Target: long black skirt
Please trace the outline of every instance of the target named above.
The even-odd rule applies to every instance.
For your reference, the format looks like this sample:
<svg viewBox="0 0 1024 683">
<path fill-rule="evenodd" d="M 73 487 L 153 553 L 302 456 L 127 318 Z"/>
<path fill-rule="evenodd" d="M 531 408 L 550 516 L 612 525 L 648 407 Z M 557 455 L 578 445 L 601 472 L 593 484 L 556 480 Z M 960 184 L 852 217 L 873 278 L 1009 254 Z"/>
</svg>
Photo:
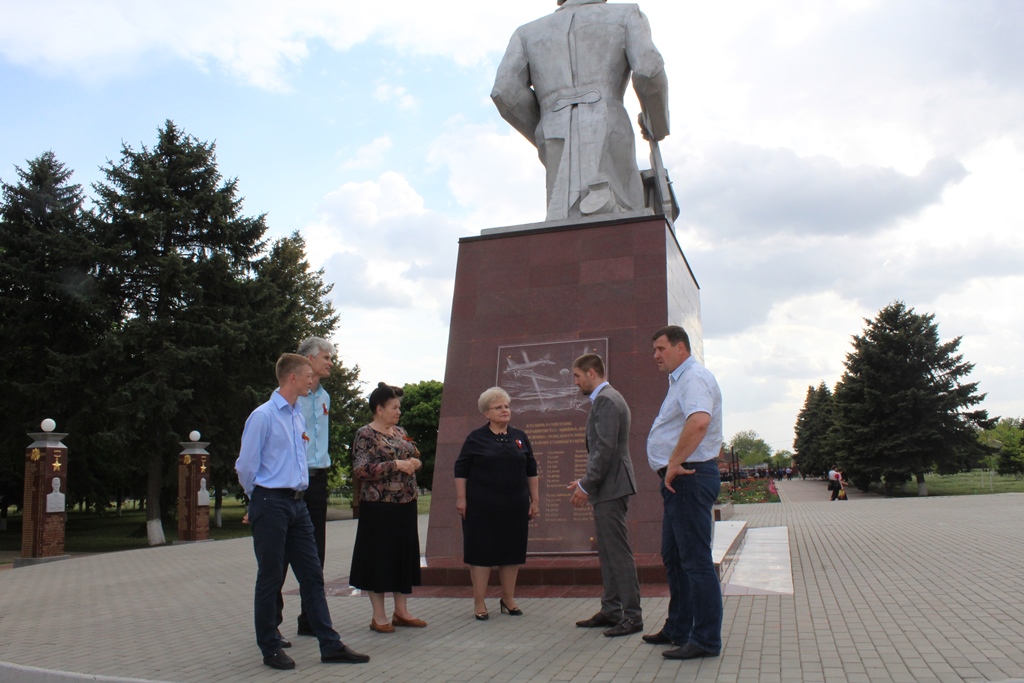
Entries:
<svg viewBox="0 0 1024 683">
<path fill-rule="evenodd" d="M 349 582 L 355 588 L 380 593 L 388 592 L 410 594 L 413 586 L 421 586 L 420 551 L 418 532 L 417 502 L 393 503 L 363 501 L 360 505 L 357 533 L 353 551 Z"/>
</svg>

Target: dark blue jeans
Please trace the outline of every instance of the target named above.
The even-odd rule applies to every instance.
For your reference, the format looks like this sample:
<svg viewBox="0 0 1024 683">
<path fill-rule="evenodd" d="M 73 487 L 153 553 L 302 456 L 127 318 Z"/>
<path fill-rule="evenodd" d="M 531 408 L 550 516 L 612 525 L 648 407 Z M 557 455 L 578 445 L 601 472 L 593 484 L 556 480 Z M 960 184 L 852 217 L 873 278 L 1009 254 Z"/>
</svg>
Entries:
<svg viewBox="0 0 1024 683">
<path fill-rule="evenodd" d="M 670 592 L 668 616 L 663 631 L 675 644 L 682 645 L 690 642 L 710 653 L 720 653 L 723 612 L 721 588 L 712 558 L 713 506 L 720 489 L 720 477 L 716 461 L 683 464 L 688 469 L 696 469 L 696 474 L 677 476 L 672 482 L 675 494 L 661 486 L 664 508 L 662 543 L 662 558 L 666 568 Z"/>
<path fill-rule="evenodd" d="M 277 630 L 277 603 L 285 576 L 286 566 L 291 565 L 300 586 L 301 599 L 311 627 L 318 638 L 322 655 L 332 652 L 342 645 L 339 635 L 334 631 L 324 591 L 324 580 L 308 510 L 303 500 L 295 500 L 290 491 L 255 487 L 249 507 L 249 515 L 253 536 L 254 550 L 258 565 L 254 602 L 254 619 L 257 642 L 264 656 L 270 655 L 281 648 Z"/>
</svg>

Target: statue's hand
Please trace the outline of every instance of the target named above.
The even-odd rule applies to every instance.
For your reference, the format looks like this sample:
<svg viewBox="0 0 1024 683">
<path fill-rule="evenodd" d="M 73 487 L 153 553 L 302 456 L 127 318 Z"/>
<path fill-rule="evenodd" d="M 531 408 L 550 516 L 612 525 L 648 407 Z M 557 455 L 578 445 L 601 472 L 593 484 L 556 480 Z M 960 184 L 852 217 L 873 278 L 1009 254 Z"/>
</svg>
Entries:
<svg viewBox="0 0 1024 683">
<path fill-rule="evenodd" d="M 652 141 L 651 135 L 645 124 L 645 116 L 642 111 L 638 116 L 638 122 L 643 139 L 648 142 Z"/>
</svg>

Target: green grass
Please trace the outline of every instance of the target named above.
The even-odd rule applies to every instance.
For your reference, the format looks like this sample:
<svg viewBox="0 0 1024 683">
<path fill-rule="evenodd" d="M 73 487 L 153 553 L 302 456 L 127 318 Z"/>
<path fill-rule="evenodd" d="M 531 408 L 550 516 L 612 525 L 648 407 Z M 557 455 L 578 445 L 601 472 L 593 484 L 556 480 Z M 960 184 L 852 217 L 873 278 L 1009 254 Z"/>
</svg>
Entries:
<svg viewBox="0 0 1024 683">
<path fill-rule="evenodd" d="M 145 511 L 125 509 L 119 518 L 114 511 L 108 511 L 101 515 L 69 510 L 67 517 L 65 540 L 65 550 L 69 553 L 102 553 L 148 547 L 145 525 Z M 213 527 L 211 516 L 210 538 L 220 540 L 251 536 L 250 528 L 241 522 L 245 510 L 243 505 L 235 500 L 224 500 L 222 511 L 222 528 Z M 17 552 L 21 551 L 22 517 L 11 509 L 6 532 L 0 532 L 0 551 Z M 333 495 L 329 501 L 332 508 L 347 510 L 351 507 L 349 498 Z M 164 522 L 165 537 L 169 543 L 177 539 L 177 530 L 175 522 Z M 429 493 L 418 498 L 418 513 L 423 514 L 429 513 L 431 497 Z"/>
<path fill-rule="evenodd" d="M 927 474 L 924 479 L 930 496 L 979 495 L 1005 493 L 1024 493 L 1024 478 L 1018 478 L 1011 475 L 992 474 L 988 471 L 979 469 L 969 472 L 947 475 Z M 894 497 L 917 497 L 917 481 L 910 481 L 902 487 L 897 487 L 893 493 Z M 882 493 L 881 485 L 873 484 L 871 488 L 873 492 Z"/>
</svg>

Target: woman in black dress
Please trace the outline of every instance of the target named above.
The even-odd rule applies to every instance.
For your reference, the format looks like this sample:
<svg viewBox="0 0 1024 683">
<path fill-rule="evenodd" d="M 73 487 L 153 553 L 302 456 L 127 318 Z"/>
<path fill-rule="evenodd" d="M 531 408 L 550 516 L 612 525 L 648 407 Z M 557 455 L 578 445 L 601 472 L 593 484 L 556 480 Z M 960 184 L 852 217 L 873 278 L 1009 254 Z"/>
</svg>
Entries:
<svg viewBox="0 0 1024 683">
<path fill-rule="evenodd" d="M 478 620 L 486 620 L 488 616 L 485 598 L 491 567 L 498 566 L 502 593 L 500 604 L 502 613 L 522 615 L 513 598 L 519 565 L 525 564 L 529 521 L 539 516 L 537 464 L 525 432 L 509 426 L 511 415 L 509 395 L 499 387 L 492 387 L 479 396 L 478 407 L 489 422 L 468 435 L 455 465 L 455 482 L 458 512 L 463 519 L 464 561 L 469 564 L 474 596 L 474 614 Z"/>
</svg>

